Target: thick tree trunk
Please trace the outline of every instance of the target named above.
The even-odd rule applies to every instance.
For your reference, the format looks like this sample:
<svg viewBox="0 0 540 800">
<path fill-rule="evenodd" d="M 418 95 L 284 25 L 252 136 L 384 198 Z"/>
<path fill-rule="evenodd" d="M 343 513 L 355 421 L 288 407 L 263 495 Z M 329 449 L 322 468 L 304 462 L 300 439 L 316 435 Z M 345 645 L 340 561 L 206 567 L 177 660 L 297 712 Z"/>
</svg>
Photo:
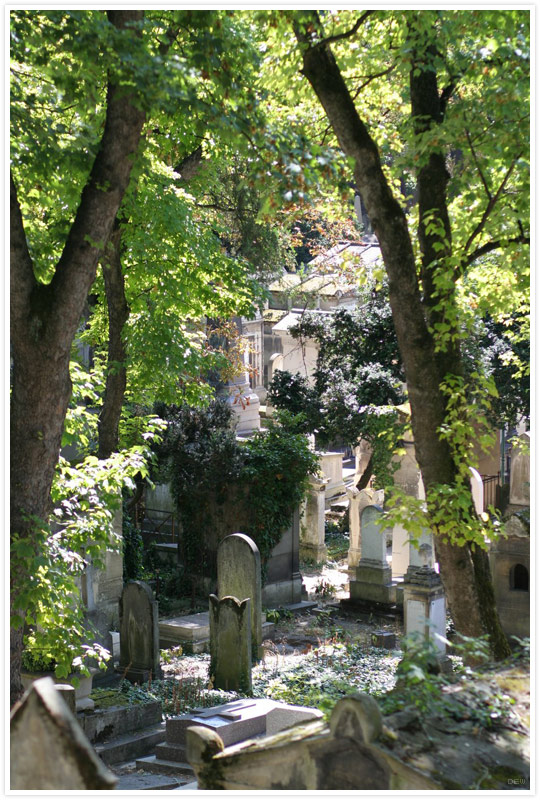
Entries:
<svg viewBox="0 0 540 800">
<path fill-rule="evenodd" d="M 135 104 L 133 96 L 111 84 L 108 88 L 106 121 L 100 149 L 81 197 L 81 201 L 50 285 L 40 284 L 35 278 L 25 236 L 15 183 L 11 181 L 10 209 L 11 213 L 11 335 L 12 357 L 11 445 L 11 533 L 35 542 L 35 520 L 46 520 L 51 485 L 60 450 L 64 421 L 71 391 L 69 372 L 70 350 L 103 247 L 109 238 L 114 220 L 128 183 L 145 116 Z M 11 699 L 16 701 L 22 690 L 20 676 L 21 632 L 18 628 L 12 632 L 12 652 Z M 109 11 L 110 21 L 119 29 L 144 17 L 140 11 Z M 16 608 L 18 595 L 27 579 L 22 561 L 18 561 L 12 575 L 12 608 Z"/>
<path fill-rule="evenodd" d="M 416 272 L 416 265 L 406 219 L 384 176 L 377 146 L 360 118 L 329 46 L 312 42 L 309 36 L 297 27 L 295 32 L 303 50 L 303 74 L 307 77 L 326 112 L 340 145 L 345 153 L 354 159 L 354 176 L 379 242 L 389 281 L 389 297 L 399 346 L 404 365 L 411 408 L 412 426 L 417 457 L 426 490 L 437 484 L 454 484 L 456 471 L 447 443 L 439 439 L 438 431 L 445 420 L 446 413 L 445 402 L 440 390 L 441 365 L 436 356 L 433 339 L 429 332 Z M 456 626 L 464 635 L 479 636 L 486 632 L 485 619 L 481 606 L 486 597 L 479 597 L 471 555 L 468 549 L 444 543 L 435 535 L 436 556 L 440 564 L 443 583 Z M 319 19 L 314 11 L 312 29 L 320 30 Z M 497 657 L 502 653 L 495 649 L 499 639 L 491 641 Z"/>
</svg>

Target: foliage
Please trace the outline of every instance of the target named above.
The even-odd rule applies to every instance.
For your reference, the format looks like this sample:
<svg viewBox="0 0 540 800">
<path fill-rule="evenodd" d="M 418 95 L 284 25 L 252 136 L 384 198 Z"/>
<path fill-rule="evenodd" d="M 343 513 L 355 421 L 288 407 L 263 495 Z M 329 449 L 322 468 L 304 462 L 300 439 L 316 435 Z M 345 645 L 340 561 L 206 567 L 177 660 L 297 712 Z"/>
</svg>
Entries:
<svg viewBox="0 0 540 800">
<path fill-rule="evenodd" d="M 347 559 L 350 542 L 347 522 L 347 529 L 343 530 L 343 523 L 325 522 L 325 542 L 327 549 L 329 560 L 337 561 Z M 347 520 L 347 514 L 343 519 Z"/>
<path fill-rule="evenodd" d="M 24 623 L 29 628 L 24 640 L 27 650 L 46 660 L 53 659 L 56 663 L 55 672 L 58 677 L 66 677 L 77 664 L 83 673 L 88 674 L 85 662 L 92 658 L 101 664 L 110 654 L 97 644 L 86 644 L 91 633 L 86 629 L 79 585 L 80 577 L 90 562 L 97 568 L 103 566 L 106 548 L 119 549 L 122 541 L 112 526 L 114 514 L 121 505 L 122 490 L 127 487 L 133 488 L 133 476 L 147 474 L 148 448 L 138 446 L 114 455 L 103 461 L 89 455 L 76 467 L 60 459 L 51 495 L 54 507 L 49 526 L 35 519 L 30 537 L 13 535 L 11 557 L 12 575 L 24 572 L 28 577 L 18 593 L 14 608 L 24 613 L 23 617 L 14 614 L 10 620 L 13 627 Z"/>
<path fill-rule="evenodd" d="M 238 442 L 230 427 L 231 411 L 222 401 L 216 401 L 207 408 L 174 407 L 169 413 L 169 430 L 159 452 L 161 463 L 168 463 L 172 489 L 182 524 L 183 559 L 187 570 L 199 572 L 206 566 L 212 569 L 212 558 L 208 548 L 215 539 L 221 509 L 235 509 L 235 525 L 242 523 L 242 530 L 253 538 L 259 548 L 263 564 L 290 523 L 293 512 L 302 499 L 309 475 L 317 470 L 317 457 L 310 451 L 305 437 L 288 429 L 285 415 L 279 423 L 243 442 Z M 221 536 L 233 531 L 222 530 Z"/>
<path fill-rule="evenodd" d="M 422 714 L 442 716 L 457 721 L 467 720 L 472 724 L 489 730 L 498 725 L 517 723 L 511 707 L 516 701 L 503 692 L 495 681 L 490 681 L 488 662 L 490 651 L 487 637 L 475 638 L 460 635 L 457 641 L 452 643 L 453 652 L 467 663 L 473 660 L 476 666 L 461 666 L 458 659 L 455 665 L 456 671 L 450 674 L 442 673 L 438 660 L 438 650 L 433 640 L 417 635 L 413 635 L 402 640 L 403 656 L 396 670 L 397 683 L 394 689 L 379 699 L 381 709 L 386 715 L 412 706 Z"/>
</svg>

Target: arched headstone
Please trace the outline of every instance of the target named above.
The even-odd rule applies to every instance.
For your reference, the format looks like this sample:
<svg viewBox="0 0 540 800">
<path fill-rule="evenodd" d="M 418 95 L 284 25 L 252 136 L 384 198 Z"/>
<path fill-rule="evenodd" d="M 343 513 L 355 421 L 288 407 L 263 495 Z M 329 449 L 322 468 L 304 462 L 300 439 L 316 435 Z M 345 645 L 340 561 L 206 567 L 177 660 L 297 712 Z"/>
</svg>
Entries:
<svg viewBox="0 0 540 800">
<path fill-rule="evenodd" d="M 261 566 L 260 561 L 260 554 L 257 546 L 251 538 L 241 533 L 235 533 L 224 538 L 218 547 L 217 560 L 217 572 L 218 594 L 219 599 L 229 596 L 235 597 L 240 601 L 249 598 L 251 602 L 251 643 L 253 660 L 258 660 L 260 656 L 259 649 L 262 642 Z"/>
<path fill-rule="evenodd" d="M 161 676 L 159 648 L 158 606 L 150 587 L 142 581 L 129 581 L 124 587 L 119 603 L 120 621 L 120 661 L 119 670 L 126 673 L 126 678 L 131 681 L 141 683 L 147 681 L 150 677 L 157 678 Z"/>
</svg>

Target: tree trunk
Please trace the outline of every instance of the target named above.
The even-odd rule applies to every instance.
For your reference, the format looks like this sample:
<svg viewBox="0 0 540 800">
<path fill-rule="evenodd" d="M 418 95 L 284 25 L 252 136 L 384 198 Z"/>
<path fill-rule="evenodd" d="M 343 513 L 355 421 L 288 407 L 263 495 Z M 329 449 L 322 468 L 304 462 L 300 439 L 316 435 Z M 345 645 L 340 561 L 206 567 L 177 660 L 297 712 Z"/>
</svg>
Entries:
<svg viewBox="0 0 540 800">
<path fill-rule="evenodd" d="M 446 367 L 437 358 L 432 337 L 429 331 L 419 287 L 412 244 L 404 212 L 392 193 L 384 175 L 377 146 L 360 118 L 329 46 L 315 43 L 297 25 L 295 33 L 303 49 L 303 73 L 310 82 L 326 113 L 344 153 L 354 159 L 354 176 L 379 242 L 389 281 L 389 298 L 400 351 L 404 365 L 411 409 L 412 424 L 416 453 L 426 490 L 437 484 L 454 484 L 456 476 L 456 469 L 447 443 L 439 438 L 438 431 L 445 420 L 446 410 L 444 398 L 440 391 L 441 371 L 445 374 Z M 479 595 L 469 548 L 446 544 L 435 534 L 436 555 L 440 565 L 443 584 L 457 629 L 468 636 L 478 636 L 488 632 L 482 607 L 485 597 Z M 493 652 L 498 658 L 507 653 L 499 650 L 500 636 L 491 638 Z M 311 27 L 320 32 L 320 21 L 314 11 Z M 437 168 L 441 165 L 438 159 L 431 167 Z M 493 603 L 492 618 L 497 616 Z"/>
<path fill-rule="evenodd" d="M 107 111 L 103 137 L 71 229 L 51 283 L 45 286 L 36 280 L 26 241 L 15 183 L 11 181 L 10 203 L 11 219 L 11 335 L 12 357 L 11 442 L 11 536 L 20 535 L 36 547 L 35 528 L 36 520 L 46 520 L 51 486 L 59 454 L 64 421 L 71 392 L 69 372 L 70 351 L 103 248 L 109 237 L 115 217 L 128 183 L 145 116 L 125 89 L 109 83 L 107 95 Z M 22 689 L 20 679 L 21 629 L 12 629 L 11 650 L 12 661 L 11 690 L 12 702 L 20 696 Z M 11 607 L 20 616 L 25 609 L 17 609 L 17 598 L 29 576 L 25 573 L 24 562 L 19 560 L 12 574 Z M 109 11 L 110 20 L 118 29 L 143 18 L 143 11 Z"/>
<path fill-rule="evenodd" d="M 107 458 L 118 449 L 119 431 L 119 424 L 127 381 L 126 362 L 126 350 L 123 329 L 129 317 L 129 309 L 125 295 L 124 275 L 122 270 L 121 243 L 122 230 L 117 220 L 103 259 L 103 273 L 108 310 L 108 326 L 109 330 L 106 387 L 98 427 L 99 442 L 98 447 L 98 457 L 102 459 Z"/>
</svg>

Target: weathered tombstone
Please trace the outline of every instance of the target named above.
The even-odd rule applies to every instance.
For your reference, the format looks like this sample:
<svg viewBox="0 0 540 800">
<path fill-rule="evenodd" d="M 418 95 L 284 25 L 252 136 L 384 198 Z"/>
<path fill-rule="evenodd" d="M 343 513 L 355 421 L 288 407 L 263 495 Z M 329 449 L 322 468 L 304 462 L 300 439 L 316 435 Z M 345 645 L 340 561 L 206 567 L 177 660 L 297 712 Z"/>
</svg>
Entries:
<svg viewBox="0 0 540 800">
<path fill-rule="evenodd" d="M 377 745 L 377 741 L 383 730 L 381 713 L 374 699 L 366 695 L 357 695 L 339 700 L 331 714 L 329 726 L 321 720 L 302 720 L 287 732 L 283 731 L 263 739 L 238 744 L 229 752 L 225 751 L 224 743 L 218 731 L 195 725 L 186 730 L 187 758 L 197 777 L 199 790 L 212 789 L 240 791 L 303 790 L 311 791 L 390 790 L 391 769 Z"/>
<path fill-rule="evenodd" d="M 347 496 L 349 500 L 349 526 L 350 544 L 348 552 L 348 567 L 350 571 L 357 566 L 361 558 L 362 553 L 361 546 L 361 536 L 360 517 L 364 508 L 369 505 L 382 506 L 384 498 L 384 491 L 367 488 L 362 490 L 353 488 L 347 490 Z"/>
<path fill-rule="evenodd" d="M 434 570 L 434 557 L 433 536 L 431 530 L 426 528 L 421 533 L 415 545 L 409 542 L 409 563 L 405 577 L 407 581 L 411 575 L 419 569 L 425 567 L 429 567 L 429 569 Z"/>
<path fill-rule="evenodd" d="M 98 757 L 80 727 L 74 715 L 62 698 L 51 678 L 42 678 L 32 684 L 11 712 L 10 735 L 10 762 L 11 790 L 24 792 L 40 790 L 66 791 L 111 790 L 115 788 L 117 780 Z"/>
<path fill-rule="evenodd" d="M 526 432 L 519 436 L 519 440 L 524 444 L 524 450 L 515 448 L 517 452 L 512 452 L 510 476 L 510 494 L 509 499 L 510 505 L 526 506 L 530 506 L 530 433 Z"/>
<path fill-rule="evenodd" d="M 405 635 L 419 634 L 427 640 L 432 640 L 441 657 L 445 655 L 446 649 L 444 642 L 438 636 L 446 637 L 446 602 L 444 592 L 440 578 L 433 568 L 432 546 L 424 542 L 419 549 L 419 554 L 423 562 L 422 566 L 408 572 L 403 587 L 404 619 Z"/>
<path fill-rule="evenodd" d="M 229 596 L 221 598 L 211 594 L 209 598 L 210 646 L 210 681 L 216 689 L 250 693 L 252 684 L 251 677 L 251 601 L 249 597 L 242 600 Z"/>
<path fill-rule="evenodd" d="M 392 571 L 386 558 L 386 533 L 378 523 L 382 513 L 382 508 L 375 506 L 366 506 L 363 510 L 361 516 L 361 558 L 356 569 L 355 578 L 350 581 L 350 597 L 352 601 L 366 601 L 387 604 L 395 604 L 397 600 L 397 584 L 392 581 Z"/>
<path fill-rule="evenodd" d="M 142 683 L 147 681 L 151 678 L 161 678 L 159 647 L 158 604 L 149 585 L 141 581 L 129 581 L 124 587 L 120 600 L 119 608 L 120 614 L 120 656 L 119 671 L 125 673 L 125 677 L 132 682 Z"/>
<path fill-rule="evenodd" d="M 316 562 L 321 562 L 327 560 L 327 549 L 325 543 L 325 489 L 328 479 L 311 477 L 309 483 L 304 509 L 300 524 L 300 556 L 304 559 L 312 559 Z"/>
<path fill-rule="evenodd" d="M 479 517 L 484 511 L 484 490 L 482 478 L 475 468 L 470 467 L 469 469 L 471 474 L 470 482 L 472 495 L 476 513 Z"/>
<path fill-rule="evenodd" d="M 241 601 L 250 598 L 251 628 L 251 639 L 252 657 L 255 662 L 261 657 L 260 649 L 262 641 L 262 628 L 261 613 L 262 609 L 261 594 L 261 577 L 260 554 L 255 542 L 249 537 L 241 533 L 235 533 L 224 538 L 218 547 L 217 560 L 217 584 L 219 600 L 228 597 L 234 597 Z"/>
</svg>

